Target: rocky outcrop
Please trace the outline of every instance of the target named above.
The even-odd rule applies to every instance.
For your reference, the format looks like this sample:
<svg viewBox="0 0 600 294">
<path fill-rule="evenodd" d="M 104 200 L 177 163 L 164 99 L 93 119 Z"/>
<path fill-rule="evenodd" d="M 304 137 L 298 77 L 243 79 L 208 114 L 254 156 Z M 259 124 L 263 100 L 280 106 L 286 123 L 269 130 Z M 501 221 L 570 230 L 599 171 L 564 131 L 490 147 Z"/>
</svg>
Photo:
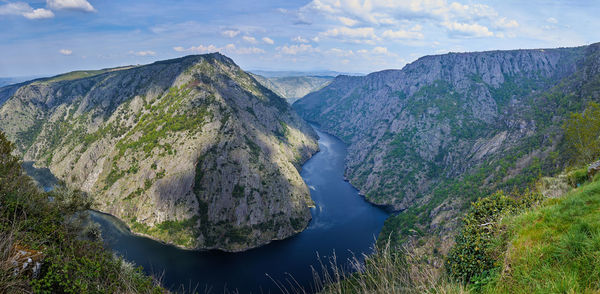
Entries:
<svg viewBox="0 0 600 294">
<path fill-rule="evenodd" d="M 225 56 L 215 53 L 158 62 L 148 65 L 69 74 L 27 83 L 15 89 L 0 89 L 10 97 L 0 109 L 0 129 L 16 142 L 18 150 L 25 160 L 35 161 L 37 166 L 45 166 L 70 186 L 79 188 L 94 195 L 96 209 L 120 217 L 135 232 L 187 248 L 239 251 L 288 237 L 304 229 L 311 218 L 309 207 L 312 203 L 308 189 L 299 175 L 301 164 L 317 151 L 316 135 L 308 125 L 301 120 L 282 98 L 262 86 Z"/>
<path fill-rule="evenodd" d="M 600 161 L 595 161 L 597 162 L 594 162 L 589 165 L 587 170 L 588 176 L 590 179 L 594 177 L 600 170 Z"/>
</svg>

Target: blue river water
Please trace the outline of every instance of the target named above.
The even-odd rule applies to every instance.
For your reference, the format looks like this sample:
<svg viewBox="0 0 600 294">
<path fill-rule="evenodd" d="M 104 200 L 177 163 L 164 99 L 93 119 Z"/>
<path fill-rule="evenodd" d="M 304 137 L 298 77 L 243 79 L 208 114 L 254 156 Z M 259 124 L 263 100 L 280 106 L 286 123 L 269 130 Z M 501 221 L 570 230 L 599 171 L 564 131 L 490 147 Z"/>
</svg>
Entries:
<svg viewBox="0 0 600 294">
<path fill-rule="evenodd" d="M 207 251 L 196 251 L 184 250 L 143 237 L 131 234 L 125 225 L 112 216 L 92 211 L 91 216 L 94 221 L 100 224 L 105 244 L 125 259 L 143 267 L 145 272 L 161 277 L 163 284 L 174 291 L 195 290 L 200 293 L 208 292 L 213 293 L 281 293 L 279 286 L 284 285 L 288 289 L 300 287 L 308 293 L 314 292 L 313 268 L 320 270 L 320 260 L 327 264 L 334 253 L 339 264 L 346 267 L 348 258 L 372 252 L 372 247 L 388 215 L 386 211 L 367 202 L 359 195 L 357 190 L 344 180 L 344 159 L 346 155 L 346 145 L 336 138 L 317 129 L 320 151 L 303 165 L 301 176 L 309 187 L 316 207 L 311 209 L 312 219 L 307 229 L 293 237 L 240 253 L 227 253 L 215 250 Z"/>
</svg>

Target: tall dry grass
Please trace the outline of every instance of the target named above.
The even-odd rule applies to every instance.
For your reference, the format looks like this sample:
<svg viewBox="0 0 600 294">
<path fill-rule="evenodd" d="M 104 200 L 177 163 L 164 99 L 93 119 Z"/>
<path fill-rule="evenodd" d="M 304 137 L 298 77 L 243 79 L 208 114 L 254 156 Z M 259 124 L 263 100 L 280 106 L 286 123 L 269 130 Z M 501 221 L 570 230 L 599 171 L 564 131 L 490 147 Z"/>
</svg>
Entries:
<svg viewBox="0 0 600 294">
<path fill-rule="evenodd" d="M 349 265 L 345 262 L 338 261 L 335 255 L 325 262 L 321 261 L 319 269 L 313 269 L 314 282 L 311 289 L 303 288 L 291 278 L 285 283 L 274 281 L 283 294 L 302 294 L 316 292 L 327 294 L 367 293 L 373 294 L 412 293 L 434 293 L 447 294 L 470 293 L 462 284 L 450 282 L 448 278 L 439 270 L 430 265 L 421 258 L 412 253 L 411 249 L 406 247 L 399 250 L 391 249 L 389 241 L 383 248 L 379 248 L 371 255 L 356 256 L 349 260 Z"/>
</svg>

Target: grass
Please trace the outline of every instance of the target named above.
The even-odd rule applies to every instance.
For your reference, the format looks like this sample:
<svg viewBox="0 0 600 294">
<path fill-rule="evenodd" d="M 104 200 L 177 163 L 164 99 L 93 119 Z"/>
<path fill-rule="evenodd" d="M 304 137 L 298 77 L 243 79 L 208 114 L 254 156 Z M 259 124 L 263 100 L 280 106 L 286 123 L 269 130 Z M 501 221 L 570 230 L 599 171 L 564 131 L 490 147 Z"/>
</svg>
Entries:
<svg viewBox="0 0 600 294">
<path fill-rule="evenodd" d="M 499 271 L 483 291 L 489 293 L 597 293 L 600 289 L 600 182 L 596 181 L 573 190 L 562 198 L 547 200 L 544 206 L 504 220 L 511 235 L 509 246 Z"/>
</svg>

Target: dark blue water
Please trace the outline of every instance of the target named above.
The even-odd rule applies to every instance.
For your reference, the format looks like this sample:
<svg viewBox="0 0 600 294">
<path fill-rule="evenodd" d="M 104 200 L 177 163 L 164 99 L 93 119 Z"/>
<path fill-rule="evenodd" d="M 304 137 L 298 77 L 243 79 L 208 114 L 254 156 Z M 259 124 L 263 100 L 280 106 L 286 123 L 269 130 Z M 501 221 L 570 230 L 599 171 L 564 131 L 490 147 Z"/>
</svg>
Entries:
<svg viewBox="0 0 600 294">
<path fill-rule="evenodd" d="M 177 291 L 182 284 L 187 290 L 195 288 L 199 292 L 221 293 L 225 291 L 244 293 L 277 293 L 281 292 L 273 280 L 285 285 L 289 283 L 300 286 L 308 292 L 314 292 L 312 267 L 320 269 L 318 256 L 325 262 L 335 253 L 339 264 L 343 264 L 348 258 L 371 252 L 375 239 L 388 215 L 385 211 L 366 202 L 350 184 L 344 181 L 343 175 L 346 146 L 339 140 L 318 130 L 320 151 L 303 166 L 301 175 L 310 189 L 311 195 L 316 204 L 316 208 L 311 209 L 313 218 L 307 229 L 296 236 L 255 249 L 240 253 L 226 253 L 218 251 L 193 251 L 183 250 L 146 238 L 132 235 L 125 226 L 112 216 L 92 212 L 92 218 L 101 225 L 106 244 L 125 259 L 143 267 L 147 273 L 161 276 L 164 285 Z"/>
</svg>

